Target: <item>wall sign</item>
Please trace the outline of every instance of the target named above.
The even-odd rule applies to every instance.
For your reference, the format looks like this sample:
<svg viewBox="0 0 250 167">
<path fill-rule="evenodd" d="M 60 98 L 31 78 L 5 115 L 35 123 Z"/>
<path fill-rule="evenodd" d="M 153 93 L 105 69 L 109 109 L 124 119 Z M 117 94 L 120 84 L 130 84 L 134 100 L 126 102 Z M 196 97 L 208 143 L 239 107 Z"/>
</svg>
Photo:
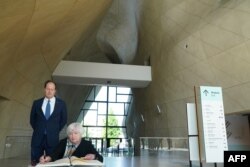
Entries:
<svg viewBox="0 0 250 167">
<path fill-rule="evenodd" d="M 227 138 L 225 122 L 224 110 L 222 94 L 222 90 L 221 87 L 215 87 L 201 86 L 200 89 L 201 100 L 202 118 L 203 133 L 204 145 L 205 156 L 206 162 L 216 163 L 217 162 L 223 162 L 224 160 L 224 151 L 228 150 Z"/>
</svg>

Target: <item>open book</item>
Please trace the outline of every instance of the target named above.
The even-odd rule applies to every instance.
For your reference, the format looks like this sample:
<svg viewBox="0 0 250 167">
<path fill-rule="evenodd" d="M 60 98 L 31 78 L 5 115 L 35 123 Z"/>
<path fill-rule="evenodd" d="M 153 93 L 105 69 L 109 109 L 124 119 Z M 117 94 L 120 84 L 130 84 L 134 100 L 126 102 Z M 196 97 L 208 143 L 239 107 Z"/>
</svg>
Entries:
<svg viewBox="0 0 250 167">
<path fill-rule="evenodd" d="M 103 166 L 105 165 L 101 162 L 97 160 L 86 160 L 73 156 L 70 158 L 65 158 L 57 160 L 53 162 L 49 162 L 44 164 L 40 164 L 40 163 L 35 166 L 38 167 L 47 167 L 62 166 L 60 167 L 65 166 L 93 166 L 98 167 Z"/>
</svg>

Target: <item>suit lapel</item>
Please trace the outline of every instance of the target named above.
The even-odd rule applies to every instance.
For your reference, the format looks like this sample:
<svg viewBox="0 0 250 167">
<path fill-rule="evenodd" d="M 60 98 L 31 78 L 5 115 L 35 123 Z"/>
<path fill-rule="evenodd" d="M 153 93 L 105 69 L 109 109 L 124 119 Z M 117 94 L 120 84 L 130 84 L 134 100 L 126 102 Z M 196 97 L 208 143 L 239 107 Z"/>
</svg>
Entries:
<svg viewBox="0 0 250 167">
<path fill-rule="evenodd" d="M 56 97 L 55 100 L 55 105 L 52 113 L 50 117 L 52 117 L 56 114 L 57 110 L 56 110 L 58 107 L 58 102 Z"/>
<path fill-rule="evenodd" d="M 45 118 L 46 119 L 42 109 L 42 106 L 44 98 L 41 98 L 39 102 L 39 107 L 38 114 Z"/>
</svg>

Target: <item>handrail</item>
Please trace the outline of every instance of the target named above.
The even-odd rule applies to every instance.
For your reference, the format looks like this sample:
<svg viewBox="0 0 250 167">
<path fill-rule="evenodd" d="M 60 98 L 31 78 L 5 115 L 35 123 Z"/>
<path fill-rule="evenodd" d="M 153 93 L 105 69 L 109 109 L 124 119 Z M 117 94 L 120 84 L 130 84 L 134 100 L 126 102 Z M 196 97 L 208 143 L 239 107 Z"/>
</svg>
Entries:
<svg viewBox="0 0 250 167">
<path fill-rule="evenodd" d="M 187 151 L 188 149 L 188 137 L 140 137 L 140 147 L 141 149 L 158 150 L 180 150 Z"/>
<path fill-rule="evenodd" d="M 188 139 L 188 137 L 140 137 L 140 139 L 148 139 L 146 138 L 151 139 Z"/>
</svg>

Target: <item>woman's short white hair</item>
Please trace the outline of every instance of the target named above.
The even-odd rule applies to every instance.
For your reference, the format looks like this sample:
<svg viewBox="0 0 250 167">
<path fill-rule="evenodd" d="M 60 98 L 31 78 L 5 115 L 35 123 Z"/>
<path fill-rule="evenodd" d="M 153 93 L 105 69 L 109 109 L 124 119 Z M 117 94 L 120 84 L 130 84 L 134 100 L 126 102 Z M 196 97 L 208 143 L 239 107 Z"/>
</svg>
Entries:
<svg viewBox="0 0 250 167">
<path fill-rule="evenodd" d="M 71 123 L 67 128 L 67 135 L 69 135 L 74 132 L 80 133 L 81 135 L 81 137 L 84 133 L 84 129 L 80 123 L 74 122 L 75 123 Z"/>
</svg>

